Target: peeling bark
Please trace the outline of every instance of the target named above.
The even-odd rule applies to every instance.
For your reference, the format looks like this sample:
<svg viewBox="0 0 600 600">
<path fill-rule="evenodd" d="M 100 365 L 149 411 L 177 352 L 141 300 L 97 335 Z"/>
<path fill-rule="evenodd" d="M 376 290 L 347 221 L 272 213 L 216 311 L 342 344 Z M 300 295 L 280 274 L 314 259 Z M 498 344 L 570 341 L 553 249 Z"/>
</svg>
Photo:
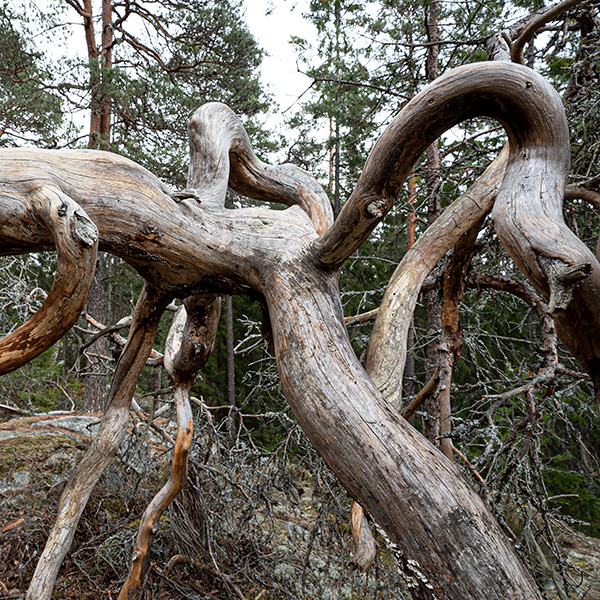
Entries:
<svg viewBox="0 0 600 600">
<path fill-rule="evenodd" d="M 174 397 L 176 409 L 177 437 L 173 450 L 171 469 L 168 481 L 152 500 L 142 516 L 133 552 L 129 575 L 120 592 L 118 600 L 131 600 L 138 597 L 147 565 L 150 547 L 157 530 L 157 524 L 161 516 L 185 484 L 188 472 L 188 457 L 193 437 L 193 418 L 190 401 L 190 389 L 199 371 L 209 358 L 213 348 L 220 312 L 221 299 L 214 295 L 199 295 L 188 298 L 177 314 L 172 325 L 166 342 L 165 367 L 174 384 Z"/>
<path fill-rule="evenodd" d="M 466 275 L 475 251 L 475 243 L 483 222 L 483 217 L 464 234 L 455 246 L 452 254 L 445 264 L 442 279 L 442 332 L 440 344 L 440 354 L 441 360 L 438 390 L 438 398 L 440 409 L 440 439 L 442 452 L 449 460 L 453 461 L 453 445 L 450 437 L 451 431 L 451 398 L 450 394 L 453 372 L 461 354 L 462 332 L 460 321 L 459 306 L 462 300 L 466 284 Z"/>
</svg>

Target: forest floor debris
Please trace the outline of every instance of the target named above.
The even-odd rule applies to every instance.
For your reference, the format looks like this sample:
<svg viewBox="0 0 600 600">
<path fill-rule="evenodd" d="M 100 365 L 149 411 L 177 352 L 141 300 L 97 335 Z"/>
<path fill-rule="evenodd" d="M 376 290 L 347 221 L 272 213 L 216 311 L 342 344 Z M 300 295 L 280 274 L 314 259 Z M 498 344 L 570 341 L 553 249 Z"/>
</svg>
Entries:
<svg viewBox="0 0 600 600">
<path fill-rule="evenodd" d="M 216 449 L 203 437 L 196 445 L 188 485 L 176 505 L 162 518 L 145 587 L 145 597 L 166 600 L 226 600 L 237 597 L 268 600 L 300 599 L 339 600 L 408 598 L 385 550 L 367 575 L 348 568 L 352 542 L 346 525 L 316 491 L 313 476 L 297 466 L 289 483 L 294 486 L 293 501 L 284 491 L 285 472 L 275 475 L 276 465 L 261 457 L 255 457 L 256 469 L 273 478 L 275 486 L 265 487 L 262 505 L 241 477 L 228 483 Z M 62 488 L 89 443 L 88 427 L 97 418 L 58 415 L 20 418 L 0 425 L 0 599 L 22 598 L 52 523 Z M 126 452 L 106 470 L 85 511 L 71 552 L 60 573 L 54 598 L 69 600 L 114 600 L 125 577 L 140 515 L 166 477 L 169 455 L 166 447 L 155 441 L 142 447 L 145 460 L 127 463 L 140 443 L 131 427 Z M 562 534 L 560 539 L 566 566 L 580 593 L 571 598 L 600 599 L 600 539 Z M 216 495 L 225 504 L 221 514 L 209 514 Z M 546 588 L 547 598 L 558 598 L 550 582 Z M 204 496 L 195 493 L 204 485 Z"/>
</svg>

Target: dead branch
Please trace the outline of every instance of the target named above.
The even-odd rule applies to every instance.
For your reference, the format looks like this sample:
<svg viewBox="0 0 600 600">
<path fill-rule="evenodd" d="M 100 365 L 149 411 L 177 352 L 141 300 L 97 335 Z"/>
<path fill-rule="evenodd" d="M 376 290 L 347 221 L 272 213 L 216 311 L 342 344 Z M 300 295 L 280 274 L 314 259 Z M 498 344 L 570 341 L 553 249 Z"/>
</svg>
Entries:
<svg viewBox="0 0 600 600">
<path fill-rule="evenodd" d="M 165 368 L 174 383 L 177 426 L 178 432 L 174 447 L 170 474 L 167 482 L 150 503 L 142 516 L 133 552 L 129 574 L 119 594 L 119 600 L 130 600 L 137 598 L 146 568 L 151 544 L 157 531 L 156 526 L 162 514 L 173 500 L 187 480 L 187 460 L 193 437 L 193 419 L 190 402 L 190 389 L 198 372 L 208 359 L 213 348 L 220 312 L 221 299 L 214 295 L 197 295 L 188 297 L 177 313 L 168 335 L 165 353 Z"/>
<path fill-rule="evenodd" d="M 63 560 L 71 546 L 77 524 L 93 489 L 108 463 L 112 460 L 126 433 L 131 399 L 142 369 L 150 352 L 162 313 L 172 297 L 146 285 L 137 303 L 129 338 L 123 353 L 117 364 L 105 412 L 100 425 L 100 429 L 61 495 L 57 517 L 35 571 L 26 596 L 26 600 L 49 600 L 52 596 L 55 580 Z"/>
<path fill-rule="evenodd" d="M 93 280 L 98 244 L 98 232 L 94 224 L 78 204 L 57 188 L 49 186 L 39 186 L 31 198 L 30 203 L 36 222 L 32 227 L 46 229 L 51 235 L 58 254 L 56 275 L 51 289 L 42 306 L 36 314 L 24 324 L 0 340 L 0 374 L 8 373 L 25 364 L 49 348 L 67 332 L 76 322 L 85 303 Z"/>
<path fill-rule="evenodd" d="M 413 399 L 403 412 L 403 416 L 406 420 L 410 420 L 414 415 L 423 403 L 433 396 L 437 388 L 439 381 L 440 368 L 438 366 L 421 390 L 417 393 Z"/>
</svg>

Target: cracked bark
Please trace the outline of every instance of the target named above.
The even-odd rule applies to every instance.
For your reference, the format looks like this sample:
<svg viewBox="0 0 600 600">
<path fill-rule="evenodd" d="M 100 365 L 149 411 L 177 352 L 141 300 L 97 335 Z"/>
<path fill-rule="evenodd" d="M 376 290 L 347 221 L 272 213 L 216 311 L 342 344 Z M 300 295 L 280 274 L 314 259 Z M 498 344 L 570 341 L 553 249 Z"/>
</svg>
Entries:
<svg viewBox="0 0 600 600">
<path fill-rule="evenodd" d="M 198 143 L 197 118 L 191 122 L 191 172 L 202 176 L 191 182 L 191 193 L 177 202 L 154 176 L 132 162 L 107 153 L 0 149 L 0 253 L 23 252 L 54 247 L 51 232 L 41 225 L 27 227 L 32 189 L 47 181 L 59 182 L 62 191 L 79 203 L 99 229 L 101 249 L 121 255 L 147 279 L 146 300 L 137 305 L 146 316 L 133 331 L 118 368 L 100 434 L 65 491 L 71 494 L 92 471 L 96 479 L 113 454 L 125 428 L 133 386 L 149 351 L 159 315 L 173 295 L 184 297 L 200 290 L 216 294 L 238 292 L 262 295 L 268 306 L 279 372 L 286 397 L 304 431 L 354 500 L 366 508 L 396 546 L 402 568 L 414 584 L 413 596 L 419 599 L 443 597 L 449 600 L 528 600 L 542 598 L 536 586 L 484 504 L 457 469 L 406 422 L 383 398 L 354 355 L 344 323 L 338 288 L 339 268 L 388 212 L 416 158 L 442 132 L 464 118 L 486 115 L 498 119 L 508 131 L 511 149 L 499 195 L 508 218 L 508 242 L 522 244 L 522 265 L 537 285 L 549 291 L 546 274 L 536 259 L 540 254 L 574 266 L 590 261 L 593 274 L 575 285 L 574 296 L 565 313 L 594 290 L 586 287 L 600 269 L 595 258 L 570 256 L 573 243 L 559 213 L 567 167 L 568 142 L 562 106 L 554 91 L 540 76 L 520 65 L 484 63 L 459 68 L 445 74 L 411 101 L 375 145 L 354 193 L 332 226 L 321 234 L 328 216 L 322 198 L 306 174 L 294 170 L 287 186 L 277 187 L 278 178 L 288 174 L 286 169 L 253 167 L 239 135 L 230 136 L 231 118 L 213 126 L 216 143 Z M 227 187 L 217 180 L 228 177 L 250 193 L 295 204 L 283 212 L 261 208 L 226 210 L 221 205 Z M 72 494 L 62 508 L 57 530 L 72 532 L 87 497 L 78 494 L 72 511 Z M 49 597 L 54 576 L 48 577 L 48 561 L 44 557 L 28 597 L 37 600 Z M 584 306 L 591 318 L 585 323 L 568 321 L 571 333 L 586 337 L 598 329 L 597 308 Z M 531 231 L 525 204 L 539 201 L 546 211 L 535 209 L 535 231 Z M 54 532 L 49 542 L 54 570 L 61 564 Z M 209 176 L 223 151 L 232 167 Z M 551 241 L 539 235 L 549 221 Z M 58 544 L 65 553 L 68 541 Z"/>
</svg>

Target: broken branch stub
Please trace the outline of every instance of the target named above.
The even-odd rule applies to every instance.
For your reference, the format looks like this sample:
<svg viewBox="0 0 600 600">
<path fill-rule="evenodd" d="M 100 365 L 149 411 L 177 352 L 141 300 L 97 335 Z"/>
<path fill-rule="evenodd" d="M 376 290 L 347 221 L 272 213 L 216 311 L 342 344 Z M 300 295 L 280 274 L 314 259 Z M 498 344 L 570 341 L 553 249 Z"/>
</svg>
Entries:
<svg viewBox="0 0 600 600">
<path fill-rule="evenodd" d="M 350 525 L 355 548 L 350 564 L 354 565 L 363 572 L 366 572 L 374 561 L 377 555 L 377 543 L 371 531 L 364 511 L 360 505 L 356 502 L 352 500 L 350 511 Z"/>
</svg>

